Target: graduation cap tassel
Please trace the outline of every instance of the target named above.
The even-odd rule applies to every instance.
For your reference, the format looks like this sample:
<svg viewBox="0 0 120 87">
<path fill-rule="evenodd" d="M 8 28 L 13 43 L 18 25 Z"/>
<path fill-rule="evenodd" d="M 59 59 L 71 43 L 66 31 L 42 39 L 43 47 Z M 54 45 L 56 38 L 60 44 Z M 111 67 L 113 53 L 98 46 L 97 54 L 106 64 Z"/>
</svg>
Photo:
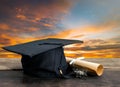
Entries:
<svg viewBox="0 0 120 87">
<path fill-rule="evenodd" d="M 73 68 L 73 70 L 77 78 L 86 77 L 87 75 L 87 71 L 83 69 Z"/>
<path fill-rule="evenodd" d="M 78 70 L 74 69 L 76 73 L 77 73 L 81 74 L 81 71 L 85 73 L 84 74 L 88 73 L 86 74 L 90 75 L 94 75 L 101 76 L 102 75 L 104 70 L 103 65 L 96 63 L 86 61 L 78 59 L 68 58 L 66 58 L 67 62 L 74 68 L 76 68 L 80 70 L 82 70 L 79 72 Z"/>
<path fill-rule="evenodd" d="M 63 74 L 63 73 L 61 69 L 59 71 L 62 76 Z"/>
<path fill-rule="evenodd" d="M 87 76 L 87 70 L 81 68 L 73 67 L 73 72 L 74 70 L 75 75 L 77 78 L 81 78 Z M 84 57 L 80 57 L 80 58 L 73 59 L 69 62 L 70 66 L 74 66 L 74 62 L 81 59 L 84 59 Z M 68 59 L 69 59 L 69 58 L 68 57 Z"/>
</svg>

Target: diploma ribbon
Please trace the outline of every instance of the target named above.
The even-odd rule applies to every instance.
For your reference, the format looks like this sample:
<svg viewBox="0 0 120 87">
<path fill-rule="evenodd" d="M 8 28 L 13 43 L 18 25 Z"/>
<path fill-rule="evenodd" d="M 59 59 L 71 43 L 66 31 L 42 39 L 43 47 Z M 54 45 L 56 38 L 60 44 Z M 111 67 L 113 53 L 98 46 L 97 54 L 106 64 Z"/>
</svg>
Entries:
<svg viewBox="0 0 120 87">
<path fill-rule="evenodd" d="M 84 59 L 84 57 L 80 57 L 78 58 L 73 59 L 68 63 L 71 65 L 73 65 L 75 61 L 79 60 Z"/>
</svg>

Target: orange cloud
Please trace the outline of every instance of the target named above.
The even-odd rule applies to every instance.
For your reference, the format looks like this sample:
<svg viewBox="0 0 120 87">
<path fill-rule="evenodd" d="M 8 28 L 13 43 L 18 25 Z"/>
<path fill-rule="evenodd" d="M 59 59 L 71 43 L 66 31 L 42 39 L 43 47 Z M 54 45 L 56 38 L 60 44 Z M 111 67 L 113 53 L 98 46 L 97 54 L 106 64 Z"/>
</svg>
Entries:
<svg viewBox="0 0 120 87">
<path fill-rule="evenodd" d="M 49 0 L 45 1 L 37 1 L 38 3 L 34 4 L 30 4 L 33 2 L 33 3 L 36 2 L 36 1 L 29 2 L 23 2 L 25 1 L 21 2 L 15 2 L 19 5 L 15 7 L 15 11 L 17 15 L 14 17 L 18 17 L 16 18 L 26 21 L 37 23 L 43 18 L 49 18 L 54 19 L 50 22 L 53 22 L 61 19 L 64 14 L 68 13 L 69 10 L 71 6 L 71 2 L 68 0 L 52 0 L 50 3 Z"/>
<path fill-rule="evenodd" d="M 20 55 L 10 52 L 3 50 L 2 47 L 12 45 L 23 43 L 32 41 L 38 39 L 36 38 L 31 38 L 33 37 L 29 38 L 25 38 L 15 37 L 10 36 L 3 34 L 5 35 L 0 35 L 0 41 L 1 39 L 0 48 L 0 58 L 21 58 L 21 55 Z"/>
<path fill-rule="evenodd" d="M 0 30 L 8 30 L 9 28 L 10 27 L 6 24 L 5 23 L 1 23 L 0 26 Z"/>
<path fill-rule="evenodd" d="M 53 27 L 53 25 L 49 24 L 44 24 L 44 26 L 51 27 Z"/>
<path fill-rule="evenodd" d="M 120 44 L 117 44 L 119 43 L 112 41 L 114 40 L 107 40 L 107 41 L 99 39 L 93 39 L 85 41 L 85 43 L 81 44 L 72 45 L 72 46 L 65 48 L 65 56 L 69 57 L 73 57 L 75 58 L 83 56 L 86 58 L 111 58 L 116 57 L 116 58 L 120 57 L 119 50 Z M 81 30 L 71 29 L 69 30 L 65 30 L 60 32 L 56 34 L 46 36 L 36 37 L 25 37 L 27 38 L 16 37 L 8 36 L 10 35 L 1 34 L 0 37 L 4 39 L 0 41 L 4 44 L 1 44 L 1 46 L 4 46 L 6 42 L 6 45 L 13 45 L 15 44 L 27 42 L 40 39 L 47 38 L 60 38 L 73 39 L 78 38 L 76 39 L 81 38 L 85 36 L 81 34 L 82 33 L 77 32 Z M 3 57 L 18 57 L 16 56 L 20 57 L 19 55 L 7 53 L 6 55 L 6 52 L 2 52 L 4 53 L 0 53 L 0 56 Z M 32 27 L 30 31 L 35 31 L 37 30 L 33 28 Z M 69 52 L 66 51 L 73 51 L 73 53 Z M 7 56 L 8 55 L 10 56 Z"/>
<path fill-rule="evenodd" d="M 118 28 L 119 29 L 120 21 L 120 16 L 114 17 L 111 16 L 105 17 L 104 22 L 102 21 L 98 23 L 93 24 L 89 24 L 81 27 L 77 26 L 75 27 L 77 28 L 63 30 L 64 28 L 60 29 L 57 25 L 63 19 L 65 15 L 67 15 L 72 5 L 71 1 L 67 0 L 51 0 L 53 1 L 48 3 L 46 0 L 36 0 L 39 1 L 39 2 L 35 4 L 32 4 L 28 2 L 15 1 L 16 3 L 15 5 L 14 3 L 11 10 L 11 5 L 9 5 L 10 0 L 9 2 L 8 0 L 8 5 L 5 4 L 7 3 L 3 1 L 1 1 L 0 6 L 1 6 L 0 11 L 1 14 L 4 14 L 1 18 L 2 21 L 0 21 L 0 31 L 1 29 L 0 36 L 0 47 L 9 45 L 13 45 L 17 44 L 31 41 L 46 38 L 59 38 L 84 40 L 84 42 L 86 42 L 81 45 L 75 45 L 72 47 L 65 48 L 65 52 L 65 55 L 69 57 L 78 57 L 83 56 L 88 58 L 89 57 L 96 57 L 103 58 L 103 57 L 107 58 L 116 57 L 120 57 L 119 51 L 120 52 L 119 48 L 120 44 L 119 45 L 120 39 L 119 41 L 120 36 L 116 37 L 118 38 L 114 38 L 104 41 L 106 40 L 100 39 L 102 34 L 103 37 L 104 35 L 109 33 L 109 31 L 116 33 L 117 32 L 120 30 L 115 31 L 114 29 Z M 9 53 L 0 49 L 0 57 L 16 57 L 16 59 L 18 55 Z M 96 37 L 96 35 L 100 34 L 101 32 L 101 35 L 95 39 Z M 68 52 L 66 52 L 67 51 L 74 51 L 74 53 Z M 3 21 L 8 21 L 6 22 Z M 95 36 L 93 37 L 90 36 Z"/>
<path fill-rule="evenodd" d="M 1 47 L 0 49 L 0 58 L 21 58 L 21 55 L 10 52 L 7 51 L 2 49 Z"/>
<path fill-rule="evenodd" d="M 120 53 L 119 55 L 120 48 L 120 44 L 118 42 L 114 42 L 114 43 L 108 40 L 108 41 L 101 40 L 97 39 L 99 40 L 94 39 L 96 40 L 89 40 L 82 44 L 78 44 L 71 47 L 64 48 L 66 49 L 64 50 L 69 52 L 70 51 L 69 55 L 70 54 L 71 56 L 71 52 L 73 52 L 72 55 L 75 54 L 80 54 L 77 56 L 75 57 L 79 57 L 79 55 L 83 56 L 86 58 L 120 58 Z"/>
<path fill-rule="evenodd" d="M 83 56 L 86 58 L 109 58 L 118 57 L 116 58 L 120 57 L 119 50 L 120 44 L 116 43 L 118 42 L 114 42 L 107 40 L 109 41 L 105 41 L 100 39 L 95 39 L 93 40 L 94 39 L 86 41 L 82 44 L 77 44 L 65 47 L 65 56 L 69 57 L 73 57 L 75 58 Z M 3 46 L 5 45 L 4 43 L 6 43 L 7 46 L 8 45 L 13 45 L 15 44 L 27 42 L 40 39 L 47 38 L 63 38 L 70 39 L 72 33 L 77 31 L 75 30 L 66 30 L 64 31 L 63 31 L 53 35 L 40 37 L 28 37 L 24 38 L 16 37 L 11 37 L 7 35 L 0 35 L 1 38 L 3 38 L 5 39 L 0 41 L 4 44 L 2 44 L 0 45 Z M 20 57 L 19 55 L 13 54 L 9 54 L 11 53 L 6 54 L 6 52 L 2 52 L 4 53 L 0 53 L 0 56 L 3 57 L 18 57 L 16 56 Z M 80 37 L 83 37 L 81 34 Z M 9 42 L 6 42 L 7 41 Z M 7 56 L 8 55 L 10 56 Z"/>
<path fill-rule="evenodd" d="M 92 51 L 86 52 L 85 50 L 85 53 L 82 53 L 83 56 L 87 58 L 120 58 L 120 55 L 118 51 L 120 51 L 115 49 L 109 50 L 111 49 L 107 50 L 105 49 L 103 50 Z"/>
<path fill-rule="evenodd" d="M 16 17 L 22 20 L 26 20 L 26 16 L 18 14 Z"/>
<path fill-rule="evenodd" d="M 38 38 L 63 38 L 66 39 L 64 38 L 68 39 L 70 34 L 72 33 L 72 30 L 66 30 L 59 32 L 55 34 L 44 36 Z"/>
<path fill-rule="evenodd" d="M 0 22 L 0 30 L 3 30 L 0 33 L 0 34 L 3 33 L 9 35 L 7 36 L 12 36 L 21 37 L 26 34 L 27 35 L 29 34 L 34 36 L 35 37 L 46 35 L 49 35 L 51 31 L 51 33 L 55 32 L 54 34 L 58 31 L 60 31 L 59 26 L 56 25 L 63 17 L 69 10 L 71 6 L 71 2 L 68 0 L 52 0 L 51 2 L 48 0 L 44 1 L 38 0 L 32 0 L 31 2 L 27 1 L 14 1 L 15 5 L 14 3 L 11 10 L 11 6 L 9 3 L 12 3 L 9 1 L 7 1 L 8 5 L 6 5 L 6 1 L 1 1 L 0 6 L 1 6 L 0 11 L 1 15 L 2 14 L 5 14 L 5 16 L 3 15 L 2 20 L 2 22 Z M 56 31 L 56 32 L 54 31 L 55 29 Z M 4 11 L 3 9 L 4 7 Z M 19 32 L 19 36 L 18 34 Z M 4 22 L 5 21 L 7 22 Z M 6 30 L 8 31 L 5 31 Z"/>
</svg>

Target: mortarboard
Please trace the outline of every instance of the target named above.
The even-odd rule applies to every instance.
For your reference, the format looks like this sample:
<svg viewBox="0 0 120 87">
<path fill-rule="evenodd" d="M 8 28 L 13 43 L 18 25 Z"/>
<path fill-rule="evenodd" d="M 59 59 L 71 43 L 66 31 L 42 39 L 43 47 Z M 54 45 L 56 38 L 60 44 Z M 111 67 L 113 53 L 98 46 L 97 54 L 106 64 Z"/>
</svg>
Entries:
<svg viewBox="0 0 120 87">
<path fill-rule="evenodd" d="M 22 55 L 22 59 L 21 60 L 23 68 L 24 73 L 28 75 L 35 76 L 43 78 L 59 77 L 63 77 L 69 73 L 70 71 L 68 64 L 66 63 L 66 59 L 65 59 L 63 46 L 75 43 L 82 43 L 82 41 L 76 40 L 61 39 L 49 38 L 48 39 L 38 40 L 26 43 L 20 44 L 4 47 L 3 48 L 3 49 L 20 54 Z"/>
</svg>

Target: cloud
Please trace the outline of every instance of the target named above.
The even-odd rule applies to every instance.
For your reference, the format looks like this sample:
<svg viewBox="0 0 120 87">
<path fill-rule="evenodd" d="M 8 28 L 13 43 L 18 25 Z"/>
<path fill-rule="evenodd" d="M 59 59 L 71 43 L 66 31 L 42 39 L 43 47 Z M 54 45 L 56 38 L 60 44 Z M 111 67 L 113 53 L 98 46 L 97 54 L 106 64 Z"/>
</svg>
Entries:
<svg viewBox="0 0 120 87">
<path fill-rule="evenodd" d="M 103 45 L 91 47 L 92 46 L 86 46 L 81 48 L 81 50 L 88 51 L 103 50 L 114 49 L 119 49 L 120 48 L 120 44 L 115 44 L 113 45 Z"/>
<path fill-rule="evenodd" d="M 116 43 L 120 43 L 120 35 L 117 35 L 117 36 L 110 38 L 109 41 Z"/>
<path fill-rule="evenodd" d="M 71 2 L 67 0 L 23 0 L 25 1 L 17 0 L 19 1 L 14 0 L 8 1 L 10 0 L 1 0 L 0 7 L 0 15 L 1 21 L 0 19 L 0 24 L 2 24 L 2 27 L 1 25 L 0 30 L 7 29 L 9 30 L 7 31 L 3 31 L 6 33 L 10 31 L 12 35 L 18 32 L 21 33 L 21 37 L 23 32 L 23 34 L 31 34 L 35 37 L 39 35 L 43 35 L 54 34 L 57 32 L 62 30 L 62 28 L 56 24 L 60 23 L 61 19 L 63 18 L 65 14 L 67 14 L 71 6 Z M 18 36 L 20 36 L 19 34 Z"/>
<path fill-rule="evenodd" d="M 109 0 L 101 2 L 102 1 L 98 1 L 92 0 L 89 4 L 93 6 L 101 7 L 102 6 L 107 8 L 105 15 L 100 14 L 100 16 L 96 22 L 94 23 L 91 22 L 81 26 L 75 26 L 75 28 L 69 29 L 61 23 L 65 16 L 68 16 L 72 6 L 73 6 L 73 1 L 75 4 L 75 1 L 69 0 L 23 0 L 25 1 L 17 0 L 1 0 L 0 3 L 0 47 L 4 46 L 17 44 L 45 38 L 58 38 L 73 39 L 82 40 L 85 42 L 82 44 L 77 44 L 72 47 L 68 47 L 64 49 L 67 51 L 73 51 L 77 53 L 66 53 L 66 55 L 70 57 L 71 56 L 73 57 L 82 56 L 81 53 L 83 53 L 83 56 L 88 57 L 120 57 L 119 52 L 120 43 L 119 45 L 120 39 L 119 41 L 120 35 L 119 29 L 120 27 L 120 18 L 119 14 L 120 10 L 116 7 L 114 3 L 107 3 Z M 5 54 L 1 48 L 0 50 L 3 53 L 0 53 L 0 56 L 5 57 L 9 56 Z M 100 10 L 101 9 L 96 8 L 97 10 L 96 12 Z M 99 12 L 104 11 L 106 11 L 104 9 Z M 9 53 L 11 57 L 13 56 L 13 55 Z M 113 5 L 114 4 L 113 8 L 111 5 Z M 77 0 L 78 2 L 81 0 Z M 87 2 L 86 0 L 84 4 Z M 99 16 L 98 13 L 96 14 Z M 110 5 L 107 4 L 112 4 Z"/>
<path fill-rule="evenodd" d="M 0 36 L 0 41 L 1 39 L 0 45 L 6 45 L 10 44 L 10 39 L 8 38 L 11 38 L 6 35 L 2 34 Z"/>
<path fill-rule="evenodd" d="M 44 38 L 50 36 L 48 35 L 54 35 L 58 37 L 60 37 L 59 34 L 61 35 L 60 32 L 57 36 L 56 33 L 59 33 L 57 32 L 62 31 L 62 28 L 58 25 L 57 25 L 63 17 L 68 12 L 71 5 L 70 1 L 66 0 L 23 0 L 25 1 L 17 0 L 19 1 L 14 0 L 8 1 L 10 0 L 1 0 L 0 3 L 0 31 L 1 29 L 0 36 L 0 46 L 12 45 L 15 44 L 27 42 L 38 39 Z M 55 36 L 51 36 L 53 37 Z"/>
<path fill-rule="evenodd" d="M 9 26 L 7 24 L 3 23 L 0 24 L 0 29 L 3 30 L 8 30 L 9 28 Z"/>
<path fill-rule="evenodd" d="M 88 58 L 119 58 L 120 56 L 119 52 L 120 50 L 120 44 L 118 42 L 114 42 L 109 40 L 105 41 L 100 39 L 95 39 L 95 40 L 94 39 L 86 41 L 82 44 L 78 44 L 71 46 L 66 47 L 65 50 L 65 52 L 66 50 L 69 57 L 71 55 L 72 58 L 72 55 L 76 55 L 75 57 L 81 57 L 80 56 L 80 55 L 85 57 Z M 76 54 L 80 54 L 78 56 Z"/>
<path fill-rule="evenodd" d="M 26 20 L 26 16 L 20 14 L 19 13 L 16 17 L 22 20 Z"/>
<path fill-rule="evenodd" d="M 79 50 L 86 51 L 90 51 L 103 50 L 115 49 L 119 49 L 120 48 L 120 44 L 119 43 L 115 43 L 114 41 L 114 43 L 109 41 L 110 40 L 106 41 L 99 39 L 93 39 L 91 40 L 86 41 L 82 44 L 78 44 L 73 47 L 65 48 L 66 50 L 79 51 Z"/>
</svg>

